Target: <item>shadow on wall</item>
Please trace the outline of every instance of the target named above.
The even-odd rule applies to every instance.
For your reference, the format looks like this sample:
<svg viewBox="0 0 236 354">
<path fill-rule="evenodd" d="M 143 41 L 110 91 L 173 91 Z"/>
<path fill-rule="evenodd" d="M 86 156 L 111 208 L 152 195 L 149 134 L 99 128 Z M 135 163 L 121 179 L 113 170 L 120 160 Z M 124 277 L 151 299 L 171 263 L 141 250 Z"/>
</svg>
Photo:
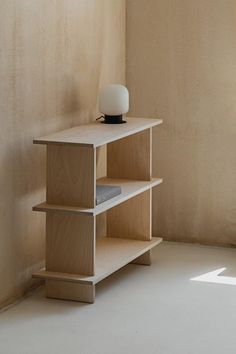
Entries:
<svg viewBox="0 0 236 354">
<path fill-rule="evenodd" d="M 11 295 L 8 290 L 14 282 L 15 296 L 17 297 L 22 295 L 25 291 L 25 289 L 33 287 L 40 282 L 31 279 L 31 274 L 35 271 L 44 266 L 45 215 L 42 213 L 32 213 L 32 206 L 46 199 L 45 185 L 46 179 L 46 149 L 44 146 L 34 145 L 32 140 L 37 136 L 46 134 L 72 126 L 75 120 L 78 125 L 78 116 L 80 116 L 78 96 L 76 88 L 76 82 L 67 75 L 62 78 L 60 84 L 57 83 L 55 112 L 60 112 L 60 116 L 49 117 L 47 120 L 48 113 L 44 109 L 37 118 L 36 112 L 30 113 L 26 100 L 20 112 L 11 118 L 14 122 L 14 127 L 4 143 L 4 148 L 1 152 L 1 165 L 4 166 L 1 176 L 2 200 L 7 200 L 1 207 L 1 228 L 8 237 L 3 241 L 2 250 L 4 250 L 6 258 L 4 265 L 3 272 L 6 266 L 11 275 L 9 279 L 5 280 L 7 276 L 0 271 L 0 278 L 4 280 L 6 288 L 6 294 L 2 299 L 0 296 L 0 302 L 4 304 L 11 300 Z M 42 119 L 43 113 L 46 116 Z"/>
</svg>

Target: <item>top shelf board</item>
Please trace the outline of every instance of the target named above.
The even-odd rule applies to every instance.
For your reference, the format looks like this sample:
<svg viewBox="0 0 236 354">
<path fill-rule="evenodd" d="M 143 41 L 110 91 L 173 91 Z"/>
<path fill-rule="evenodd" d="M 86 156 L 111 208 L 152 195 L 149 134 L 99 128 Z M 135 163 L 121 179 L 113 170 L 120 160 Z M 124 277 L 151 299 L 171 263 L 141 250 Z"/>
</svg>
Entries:
<svg viewBox="0 0 236 354">
<path fill-rule="evenodd" d="M 161 119 L 141 118 L 135 118 L 125 117 L 127 124 L 112 125 L 114 124 L 102 124 L 99 122 L 95 122 L 84 125 L 77 126 L 66 130 L 61 131 L 45 136 L 38 138 L 33 141 L 35 144 L 50 144 L 63 145 L 67 144 L 95 148 L 114 141 L 131 135 L 142 131 L 160 124 L 163 122 Z"/>
</svg>

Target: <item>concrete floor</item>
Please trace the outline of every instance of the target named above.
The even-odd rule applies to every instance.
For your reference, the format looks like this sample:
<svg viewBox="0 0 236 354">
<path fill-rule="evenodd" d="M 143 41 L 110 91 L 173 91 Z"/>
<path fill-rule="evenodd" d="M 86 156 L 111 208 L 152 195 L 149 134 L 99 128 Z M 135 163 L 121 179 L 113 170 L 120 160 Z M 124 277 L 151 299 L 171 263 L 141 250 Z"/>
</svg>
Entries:
<svg viewBox="0 0 236 354">
<path fill-rule="evenodd" d="M 134 354 L 236 354 L 236 286 L 232 285 L 202 282 L 189 279 L 223 267 L 228 268 L 222 275 L 236 277 L 236 250 L 175 243 L 164 243 L 153 250 L 153 263 L 151 267 L 129 265 L 97 286 L 96 301 L 93 305 L 46 299 L 44 297 L 44 290 L 40 289 L 31 296 L 15 306 L 0 314 L 0 354 L 7 354 Z"/>
</svg>

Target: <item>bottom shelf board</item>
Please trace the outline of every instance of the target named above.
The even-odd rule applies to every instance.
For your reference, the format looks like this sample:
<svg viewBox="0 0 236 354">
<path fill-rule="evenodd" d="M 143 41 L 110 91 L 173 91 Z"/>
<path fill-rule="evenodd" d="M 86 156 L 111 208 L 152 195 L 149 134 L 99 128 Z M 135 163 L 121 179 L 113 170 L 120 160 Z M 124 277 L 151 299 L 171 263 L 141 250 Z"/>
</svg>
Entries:
<svg viewBox="0 0 236 354">
<path fill-rule="evenodd" d="M 96 253 L 95 274 L 94 276 L 80 275 L 74 274 L 60 273 L 43 270 L 39 272 L 33 274 L 33 277 L 38 278 L 49 280 L 61 280 L 66 281 L 93 285 L 97 283 L 132 261 L 162 242 L 162 238 L 157 237 L 153 237 L 151 241 L 143 241 L 137 240 L 108 237 L 103 237 L 105 238 L 98 239 L 96 243 Z"/>
</svg>

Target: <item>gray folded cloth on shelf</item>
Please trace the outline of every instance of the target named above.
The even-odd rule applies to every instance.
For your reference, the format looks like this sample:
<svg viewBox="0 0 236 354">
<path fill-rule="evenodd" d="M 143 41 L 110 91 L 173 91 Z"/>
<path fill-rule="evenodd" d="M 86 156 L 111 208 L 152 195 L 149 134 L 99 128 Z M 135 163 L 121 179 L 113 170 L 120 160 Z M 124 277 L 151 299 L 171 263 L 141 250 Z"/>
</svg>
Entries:
<svg viewBox="0 0 236 354">
<path fill-rule="evenodd" d="M 112 198 L 121 194 L 121 187 L 119 186 L 101 185 L 96 185 L 96 205 L 98 205 Z"/>
</svg>

